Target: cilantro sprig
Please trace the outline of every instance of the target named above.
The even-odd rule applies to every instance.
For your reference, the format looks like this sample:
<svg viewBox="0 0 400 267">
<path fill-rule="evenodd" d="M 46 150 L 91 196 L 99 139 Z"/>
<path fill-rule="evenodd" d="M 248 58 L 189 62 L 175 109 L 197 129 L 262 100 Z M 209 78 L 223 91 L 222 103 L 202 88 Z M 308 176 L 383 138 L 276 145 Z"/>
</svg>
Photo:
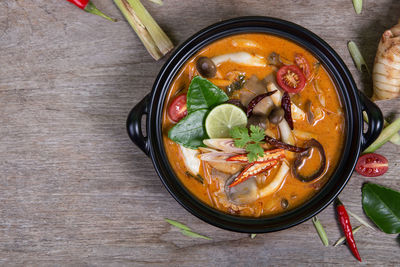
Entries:
<svg viewBox="0 0 400 267">
<path fill-rule="evenodd" d="M 243 148 L 248 152 L 247 156 L 250 163 L 251 162 L 256 161 L 258 157 L 262 157 L 264 154 L 264 149 L 260 146 L 266 142 L 262 142 L 265 138 L 264 130 L 260 126 L 250 125 L 250 135 L 249 130 L 245 127 L 234 127 L 230 132 L 231 137 L 234 138 L 234 143 L 236 147 Z"/>
</svg>

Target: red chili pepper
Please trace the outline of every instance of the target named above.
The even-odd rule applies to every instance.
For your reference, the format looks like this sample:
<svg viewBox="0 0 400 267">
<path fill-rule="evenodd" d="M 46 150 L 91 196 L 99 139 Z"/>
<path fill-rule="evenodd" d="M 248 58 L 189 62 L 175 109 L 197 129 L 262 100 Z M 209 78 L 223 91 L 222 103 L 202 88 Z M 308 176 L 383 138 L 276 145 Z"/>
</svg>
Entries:
<svg viewBox="0 0 400 267">
<path fill-rule="evenodd" d="M 272 161 L 257 163 L 257 162 L 249 164 L 234 180 L 229 186 L 230 188 L 245 181 L 251 177 L 270 169 L 276 165 L 277 165 L 278 161 L 276 160 L 270 160 Z"/>
<path fill-rule="evenodd" d="M 257 163 L 265 163 L 269 161 L 281 159 L 285 157 L 284 150 L 282 149 L 274 149 L 270 150 L 265 150 L 263 156 L 257 158 L 254 162 Z M 248 160 L 247 154 L 240 154 L 242 155 L 237 155 L 227 158 L 226 161 L 237 161 L 245 163 L 249 163 L 249 158 Z"/>
<path fill-rule="evenodd" d="M 89 0 L 66 0 L 74 4 L 78 7 L 89 13 L 97 15 L 114 22 L 118 21 L 106 15 L 96 8 L 96 6 Z"/>
<path fill-rule="evenodd" d="M 339 220 L 343 231 L 346 237 L 347 243 L 354 256 L 361 262 L 361 258 L 356 245 L 353 234 L 352 229 L 350 222 L 349 217 L 345 208 L 341 201 L 338 199 L 336 199 L 336 208 Z"/>
</svg>

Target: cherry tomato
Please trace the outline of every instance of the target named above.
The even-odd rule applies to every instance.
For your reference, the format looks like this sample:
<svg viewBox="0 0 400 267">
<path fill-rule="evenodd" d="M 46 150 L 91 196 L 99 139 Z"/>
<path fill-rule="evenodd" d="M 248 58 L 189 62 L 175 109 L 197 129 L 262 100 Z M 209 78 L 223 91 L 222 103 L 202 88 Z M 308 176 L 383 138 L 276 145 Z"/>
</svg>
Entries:
<svg viewBox="0 0 400 267">
<path fill-rule="evenodd" d="M 278 70 L 277 75 L 277 82 L 278 84 L 281 88 L 289 93 L 297 93 L 304 89 L 306 80 L 305 77 L 300 68 L 295 65 L 285 65 Z"/>
<path fill-rule="evenodd" d="M 168 109 L 168 115 L 171 120 L 175 122 L 178 122 L 187 115 L 187 107 L 186 102 L 187 104 L 186 94 L 184 94 L 176 97 L 171 103 Z"/>
<path fill-rule="evenodd" d="M 388 169 L 388 161 L 384 156 L 374 153 L 370 153 L 363 155 L 359 158 L 355 168 L 358 173 L 364 176 L 370 177 L 374 177 L 379 176 L 385 173 Z"/>
<path fill-rule="evenodd" d="M 299 53 L 296 53 L 294 57 L 295 62 L 298 67 L 300 68 L 307 79 L 310 77 L 310 73 L 311 74 L 309 65 L 307 61 L 303 55 Z"/>
</svg>

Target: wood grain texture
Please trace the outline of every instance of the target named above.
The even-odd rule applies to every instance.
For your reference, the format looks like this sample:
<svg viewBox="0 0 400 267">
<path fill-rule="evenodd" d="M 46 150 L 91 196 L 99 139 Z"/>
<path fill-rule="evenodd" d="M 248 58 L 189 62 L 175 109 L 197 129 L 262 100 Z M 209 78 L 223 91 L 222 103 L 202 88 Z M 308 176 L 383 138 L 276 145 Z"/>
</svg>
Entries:
<svg viewBox="0 0 400 267">
<path fill-rule="evenodd" d="M 129 110 L 148 93 L 157 74 L 165 60 L 153 61 L 111 0 L 95 0 L 95 4 L 105 12 L 120 20 L 116 24 L 84 12 L 64 1 L 18 0 L 1 0 L 0 6 L 0 265 L 46 266 L 65 265 L 90 266 L 139 266 L 143 265 L 196 266 L 351 265 L 357 263 L 346 246 L 323 248 L 311 221 L 281 232 L 259 235 L 253 240 L 247 235 L 225 231 L 206 224 L 187 212 L 168 194 L 154 171 L 151 161 L 129 141 L 125 128 L 125 121 Z M 396 23 L 400 15 L 400 2 L 396 0 L 365 1 L 362 15 L 356 16 L 350 0 L 315 1 L 305 0 L 258 1 L 254 0 L 166 0 L 163 8 L 144 0 L 145 5 L 175 43 L 179 44 L 203 27 L 221 20 L 246 15 L 264 15 L 287 19 L 306 27 L 326 40 L 342 57 L 352 72 L 358 85 L 367 91 L 372 86 L 368 77 L 361 76 L 354 67 L 346 46 L 347 40 L 354 40 L 359 46 L 371 70 L 377 45 L 382 32 Z M 400 262 L 399 239 L 392 235 L 370 231 L 364 228 L 355 234 L 364 265 L 396 265 Z M 385 176 L 368 180 L 355 174 L 341 195 L 342 201 L 355 213 L 364 216 L 361 207 L 361 184 L 369 180 L 400 190 L 400 166 L 399 147 L 388 144 L 379 151 L 389 159 L 390 169 Z M 332 205 L 318 215 L 332 243 L 342 235 L 335 219 L 334 210 Z M 212 241 L 187 238 L 162 220 L 166 217 L 181 221 L 200 233 L 213 237 Z M 400 99 L 378 103 L 386 114 L 400 115 Z"/>
</svg>

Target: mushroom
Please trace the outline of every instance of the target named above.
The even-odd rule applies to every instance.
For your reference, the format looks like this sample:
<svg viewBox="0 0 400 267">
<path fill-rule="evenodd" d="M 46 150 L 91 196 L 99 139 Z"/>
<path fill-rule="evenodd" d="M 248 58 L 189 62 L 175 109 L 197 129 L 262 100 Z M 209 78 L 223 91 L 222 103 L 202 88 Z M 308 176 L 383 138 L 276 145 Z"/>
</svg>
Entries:
<svg viewBox="0 0 400 267">
<path fill-rule="evenodd" d="M 233 187 L 229 187 L 229 186 L 235 179 L 239 174 L 239 172 L 227 179 L 224 189 L 228 200 L 232 203 L 236 205 L 243 205 L 252 203 L 258 199 L 259 198 L 258 193 L 258 189 L 256 181 L 254 177 L 247 180 Z"/>
</svg>

